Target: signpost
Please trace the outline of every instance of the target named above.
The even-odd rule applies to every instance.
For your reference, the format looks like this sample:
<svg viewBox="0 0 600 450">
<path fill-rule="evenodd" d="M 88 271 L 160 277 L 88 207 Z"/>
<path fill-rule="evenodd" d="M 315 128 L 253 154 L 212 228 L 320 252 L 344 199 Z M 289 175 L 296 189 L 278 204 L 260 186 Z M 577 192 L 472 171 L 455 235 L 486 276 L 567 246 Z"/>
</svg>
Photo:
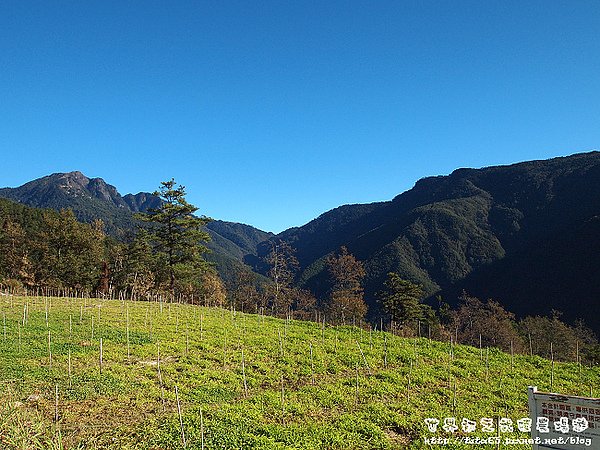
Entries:
<svg viewBox="0 0 600 450">
<path fill-rule="evenodd" d="M 583 397 L 561 395 L 556 393 L 538 392 L 536 386 L 529 386 L 528 391 L 528 399 L 530 416 L 532 420 L 531 433 L 534 443 L 533 450 L 543 450 L 547 449 L 566 450 L 600 449 L 600 399 Z"/>
</svg>

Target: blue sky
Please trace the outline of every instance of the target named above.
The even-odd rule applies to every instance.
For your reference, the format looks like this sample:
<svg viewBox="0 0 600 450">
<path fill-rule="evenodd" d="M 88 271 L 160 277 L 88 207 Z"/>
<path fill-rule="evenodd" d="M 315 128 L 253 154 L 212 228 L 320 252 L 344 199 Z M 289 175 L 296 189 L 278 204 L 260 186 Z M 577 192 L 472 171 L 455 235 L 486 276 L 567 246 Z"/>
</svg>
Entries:
<svg viewBox="0 0 600 450">
<path fill-rule="evenodd" d="M 173 177 L 187 187 L 189 200 L 211 217 L 248 223 L 272 232 L 299 225 L 340 204 L 387 200 L 410 187 L 421 177 L 448 173 L 459 167 L 478 167 L 565 155 L 600 148 L 600 3 L 596 1 L 344 1 L 238 1 L 51 1 L 5 0 L 0 3 L 0 152 L 3 167 L 0 186 L 16 186 L 49 173 L 79 170 L 91 177 L 102 177 L 123 193 L 155 190 L 161 181 Z"/>
</svg>

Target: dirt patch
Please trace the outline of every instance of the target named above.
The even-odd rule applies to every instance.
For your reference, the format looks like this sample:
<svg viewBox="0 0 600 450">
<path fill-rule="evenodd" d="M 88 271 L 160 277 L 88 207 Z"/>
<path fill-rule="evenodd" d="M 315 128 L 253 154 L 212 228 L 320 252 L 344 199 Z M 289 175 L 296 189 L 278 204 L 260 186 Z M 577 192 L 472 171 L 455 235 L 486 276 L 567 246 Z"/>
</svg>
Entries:
<svg viewBox="0 0 600 450">
<path fill-rule="evenodd" d="M 170 356 L 166 356 L 168 357 L 162 358 L 161 357 L 160 362 L 161 366 L 163 364 L 174 363 L 179 361 L 179 357 Z M 150 359 L 146 360 L 142 360 L 138 361 L 138 364 L 146 366 L 157 366 L 158 362 L 157 359 Z"/>
</svg>

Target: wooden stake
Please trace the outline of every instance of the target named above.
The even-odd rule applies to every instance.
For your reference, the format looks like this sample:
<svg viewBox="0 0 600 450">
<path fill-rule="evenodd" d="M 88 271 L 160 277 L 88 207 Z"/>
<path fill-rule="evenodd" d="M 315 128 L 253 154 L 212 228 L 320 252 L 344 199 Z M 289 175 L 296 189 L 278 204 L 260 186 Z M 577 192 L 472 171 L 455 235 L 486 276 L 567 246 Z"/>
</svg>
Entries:
<svg viewBox="0 0 600 450">
<path fill-rule="evenodd" d="M 489 347 L 486 347 L 486 382 L 489 377 Z"/>
<path fill-rule="evenodd" d="M 223 347 L 223 368 L 225 368 L 226 364 L 227 343 L 227 331 L 226 331 L 224 336 Z"/>
<path fill-rule="evenodd" d="M 130 362 L 130 336 L 129 319 L 129 315 L 128 304 L 126 307 L 126 329 L 127 349 L 127 361 Z"/>
<path fill-rule="evenodd" d="M 283 354 L 283 347 L 282 336 L 280 330 L 278 330 L 279 343 L 280 355 L 281 357 L 285 356 Z"/>
<path fill-rule="evenodd" d="M 184 429 L 181 410 L 180 402 L 178 392 L 178 387 L 179 386 L 175 385 L 175 389 L 177 405 L 180 424 L 181 432 L 183 447 L 186 448 L 186 442 Z"/>
<path fill-rule="evenodd" d="M 415 360 L 415 365 L 417 364 L 418 360 L 417 344 L 417 340 L 415 339 L 413 339 L 414 354 Z"/>
<path fill-rule="evenodd" d="M 99 363 L 100 373 L 102 373 L 103 361 L 103 341 L 101 337 L 100 339 L 100 346 Z"/>
<path fill-rule="evenodd" d="M 456 390 L 457 392 L 456 385 L 456 378 L 453 378 L 453 404 L 452 411 L 453 409 L 453 414 L 455 414 L 456 408 Z"/>
<path fill-rule="evenodd" d="M 512 339 L 510 343 L 511 357 L 511 370 L 514 370 L 514 353 L 513 342 Z"/>
<path fill-rule="evenodd" d="M 315 383 L 314 367 L 313 356 L 313 350 L 312 343 L 309 343 L 310 347 L 310 355 L 311 369 L 311 373 L 312 379 L 311 384 L 314 385 Z"/>
<path fill-rule="evenodd" d="M 202 342 L 203 338 L 203 314 L 201 314 L 200 317 L 200 339 Z"/>
<path fill-rule="evenodd" d="M 243 348 L 241 349 L 242 361 L 242 368 L 243 378 L 244 390 L 246 397 L 248 394 L 248 389 L 245 371 L 245 361 Z"/>
<path fill-rule="evenodd" d="M 69 388 L 73 387 L 72 386 L 72 377 L 71 358 L 71 351 L 69 348 L 68 353 L 68 370 L 69 384 Z"/>
<path fill-rule="evenodd" d="M 368 371 L 369 375 L 372 375 L 371 370 L 367 362 L 367 361 L 358 341 L 356 341 L 357 344 L 362 357 L 365 365 Z"/>
<path fill-rule="evenodd" d="M 281 397 L 282 417 L 282 423 L 285 424 L 285 406 L 284 387 L 284 377 L 282 373 L 281 378 Z"/>
<path fill-rule="evenodd" d="M 204 425 L 202 408 L 200 406 L 200 422 L 201 440 L 201 450 L 204 450 Z"/>
<path fill-rule="evenodd" d="M 334 353 L 337 354 L 337 349 L 339 337 L 339 333 L 337 329 L 335 331 L 335 340 L 334 349 Z"/>
<path fill-rule="evenodd" d="M 359 379 L 358 362 L 356 362 L 355 365 L 356 382 L 355 387 L 355 398 L 357 404 L 359 401 Z"/>
<path fill-rule="evenodd" d="M 579 355 L 579 350 L 578 339 L 576 342 L 576 362 L 578 369 L 578 373 L 581 377 L 581 367 Z"/>
<path fill-rule="evenodd" d="M 189 336 L 188 327 L 186 323 L 186 334 L 185 332 L 186 341 L 185 352 L 185 356 L 187 356 L 189 351 Z"/>
<path fill-rule="evenodd" d="M 58 423 L 59 419 L 58 407 L 59 397 L 59 393 L 58 384 L 56 384 L 55 387 L 55 415 L 54 420 L 55 418 L 55 423 Z"/>
<path fill-rule="evenodd" d="M 160 343 L 161 342 L 157 341 L 157 367 L 159 382 L 161 390 L 161 400 L 163 408 L 163 411 L 165 411 L 165 406 L 164 389 L 160 367 Z"/>
<path fill-rule="evenodd" d="M 411 380 L 411 376 L 413 365 L 412 360 L 410 363 L 410 367 L 407 379 L 407 402 L 410 402 L 410 398 Z"/>
<path fill-rule="evenodd" d="M 388 335 L 384 334 L 384 368 L 387 368 L 387 336 Z"/>
<path fill-rule="evenodd" d="M 51 333 L 49 329 L 48 331 L 48 345 L 49 361 L 49 365 L 51 369 L 52 367 L 52 361 L 51 342 Z"/>
<path fill-rule="evenodd" d="M 550 389 L 551 393 L 553 391 L 554 375 L 554 363 L 553 348 L 553 344 L 551 341 L 550 345 L 551 361 L 551 374 Z"/>
</svg>

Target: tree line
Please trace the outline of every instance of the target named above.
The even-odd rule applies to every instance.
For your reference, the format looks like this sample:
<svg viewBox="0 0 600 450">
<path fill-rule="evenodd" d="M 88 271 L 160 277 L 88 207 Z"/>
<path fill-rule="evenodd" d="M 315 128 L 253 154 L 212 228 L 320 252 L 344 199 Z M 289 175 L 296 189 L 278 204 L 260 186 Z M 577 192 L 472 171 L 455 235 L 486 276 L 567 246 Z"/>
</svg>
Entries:
<svg viewBox="0 0 600 450">
<path fill-rule="evenodd" d="M 198 208 L 187 202 L 185 188 L 172 179 L 162 183 L 155 195 L 161 199 L 161 206 L 136 216 L 141 225 L 127 242 L 118 242 L 104 233 L 103 223 L 98 220 L 88 224 L 78 222 L 71 210 L 54 211 L 30 208 L 5 200 L 0 200 L 0 282 L 5 289 L 18 293 L 40 289 L 53 289 L 106 297 L 120 296 L 133 299 L 149 299 L 159 295 L 165 299 L 232 308 L 245 312 L 258 312 L 275 316 L 365 326 L 368 309 L 364 299 L 363 282 L 366 268 L 344 246 L 323 260 L 327 268 L 329 288 L 325 298 L 316 298 L 310 291 L 297 286 L 296 277 L 299 265 L 294 248 L 284 241 L 272 241 L 270 250 L 264 259 L 268 281 L 246 268 L 238 269 L 234 279 L 226 287 L 213 265 L 204 260 L 209 236 L 203 228 L 210 218 L 196 215 Z M 406 336 L 423 336 L 477 346 L 496 347 L 509 351 L 567 360 L 578 359 L 595 363 L 600 361 L 600 347 L 593 332 L 580 321 L 571 327 L 560 320 L 560 313 L 555 311 L 548 317 L 529 317 L 519 320 L 494 300 L 483 301 L 464 293 L 457 308 L 453 309 L 439 298 L 435 307 L 425 303 L 423 287 L 390 271 L 377 296 L 376 312 L 369 315 L 372 325 Z"/>
</svg>

